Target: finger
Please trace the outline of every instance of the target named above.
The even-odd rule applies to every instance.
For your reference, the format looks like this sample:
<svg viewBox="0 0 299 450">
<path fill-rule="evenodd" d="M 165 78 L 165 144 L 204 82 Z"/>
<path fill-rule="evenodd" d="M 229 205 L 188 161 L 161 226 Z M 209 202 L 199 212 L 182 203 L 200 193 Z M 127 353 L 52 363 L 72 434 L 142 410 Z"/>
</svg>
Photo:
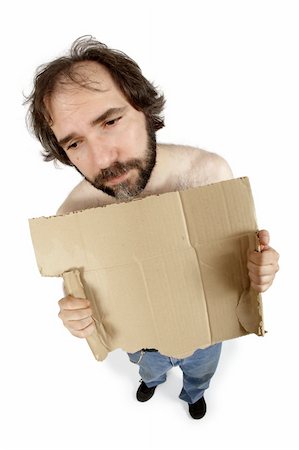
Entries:
<svg viewBox="0 0 299 450">
<path fill-rule="evenodd" d="M 247 266 L 249 273 L 255 274 L 257 276 L 269 276 L 275 274 L 278 269 L 279 268 L 271 264 L 270 265 L 262 266 L 257 265 L 251 262 L 248 262 Z"/>
<path fill-rule="evenodd" d="M 75 320 L 76 321 L 69 321 L 65 323 L 65 326 L 70 330 L 75 331 L 79 331 L 83 330 L 87 327 L 93 323 L 93 321 L 92 317 L 88 317 L 79 321 Z"/>
<path fill-rule="evenodd" d="M 85 329 L 77 331 L 74 331 L 70 330 L 71 334 L 72 334 L 77 337 L 81 338 L 85 338 L 89 336 L 95 331 L 95 326 L 93 322 L 92 324 L 88 325 Z"/>
<path fill-rule="evenodd" d="M 92 309 L 90 308 L 86 308 L 84 309 L 66 310 L 62 310 L 58 313 L 58 317 L 65 321 L 80 320 L 87 318 L 92 316 Z"/>
<path fill-rule="evenodd" d="M 279 257 L 278 253 L 273 249 L 269 247 L 268 249 L 261 252 L 255 252 L 257 251 L 249 252 L 248 255 L 248 261 L 260 266 L 273 264 L 277 264 Z"/>
<path fill-rule="evenodd" d="M 258 235 L 259 241 L 262 246 L 268 246 L 270 241 L 270 236 L 268 231 L 266 230 L 260 230 L 258 233 Z"/>
<path fill-rule="evenodd" d="M 78 309 L 82 309 L 86 308 L 90 306 L 90 303 L 88 299 L 80 299 L 69 295 L 69 296 L 62 298 L 58 303 L 61 309 L 71 309 L 69 310 Z"/>
<path fill-rule="evenodd" d="M 268 275 L 263 275 L 263 276 L 250 272 L 249 271 L 249 276 L 252 283 L 260 285 L 264 285 L 272 282 L 274 277 L 274 274 Z"/>
<path fill-rule="evenodd" d="M 256 292 L 261 293 L 266 291 L 272 284 L 273 280 L 270 282 L 265 284 L 261 284 L 252 282 L 251 285 L 251 286 Z"/>
</svg>

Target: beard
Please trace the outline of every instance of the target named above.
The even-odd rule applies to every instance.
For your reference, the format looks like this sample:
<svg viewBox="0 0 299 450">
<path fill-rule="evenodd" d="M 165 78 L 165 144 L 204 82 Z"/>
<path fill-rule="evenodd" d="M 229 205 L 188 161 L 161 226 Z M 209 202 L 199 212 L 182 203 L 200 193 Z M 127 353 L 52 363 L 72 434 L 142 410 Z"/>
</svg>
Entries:
<svg viewBox="0 0 299 450">
<path fill-rule="evenodd" d="M 84 178 L 97 189 L 121 201 L 129 201 L 137 197 L 143 191 L 149 180 L 156 162 L 156 138 L 155 133 L 147 122 L 147 141 L 145 158 L 139 159 L 131 159 L 124 163 L 118 161 L 108 168 L 101 170 L 92 182 L 90 179 Z M 127 179 L 120 183 L 114 186 L 106 186 L 105 183 L 128 172 L 131 168 L 137 170 L 137 177 L 134 182 Z"/>
</svg>

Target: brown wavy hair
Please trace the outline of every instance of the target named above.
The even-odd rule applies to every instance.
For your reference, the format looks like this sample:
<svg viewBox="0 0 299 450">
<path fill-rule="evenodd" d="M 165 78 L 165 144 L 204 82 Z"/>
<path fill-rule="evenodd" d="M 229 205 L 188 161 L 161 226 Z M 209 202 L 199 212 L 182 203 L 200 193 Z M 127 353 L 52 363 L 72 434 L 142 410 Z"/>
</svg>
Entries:
<svg viewBox="0 0 299 450">
<path fill-rule="evenodd" d="M 161 115 L 165 102 L 164 95 L 159 93 L 154 85 L 143 76 L 140 68 L 137 63 L 121 51 L 113 49 L 89 36 L 83 36 L 74 41 L 68 54 L 38 67 L 34 80 L 34 88 L 24 103 L 29 105 L 27 116 L 27 125 L 43 146 L 42 154 L 45 161 L 57 160 L 68 165 L 72 165 L 64 150 L 60 147 L 51 128 L 52 121 L 49 112 L 46 107 L 45 99 L 49 99 L 56 89 L 58 85 L 67 82 L 76 83 L 88 89 L 94 89 L 84 80 L 76 75 L 74 64 L 79 62 L 94 61 L 106 67 L 115 83 L 128 101 L 136 110 L 141 111 L 145 114 L 148 129 L 154 132 L 164 127 L 164 119 Z"/>
</svg>

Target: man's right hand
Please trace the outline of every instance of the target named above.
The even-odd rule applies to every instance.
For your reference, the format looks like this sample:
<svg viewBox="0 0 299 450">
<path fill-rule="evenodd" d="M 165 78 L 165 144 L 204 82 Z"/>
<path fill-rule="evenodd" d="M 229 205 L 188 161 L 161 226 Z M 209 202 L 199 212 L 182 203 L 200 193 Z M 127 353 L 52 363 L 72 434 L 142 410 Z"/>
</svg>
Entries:
<svg viewBox="0 0 299 450">
<path fill-rule="evenodd" d="M 58 316 L 62 321 L 65 327 L 76 337 L 85 338 L 91 335 L 95 329 L 95 325 L 94 321 L 92 317 L 92 311 L 89 300 L 85 299 L 76 298 L 69 295 L 58 301 L 60 310 Z"/>
</svg>

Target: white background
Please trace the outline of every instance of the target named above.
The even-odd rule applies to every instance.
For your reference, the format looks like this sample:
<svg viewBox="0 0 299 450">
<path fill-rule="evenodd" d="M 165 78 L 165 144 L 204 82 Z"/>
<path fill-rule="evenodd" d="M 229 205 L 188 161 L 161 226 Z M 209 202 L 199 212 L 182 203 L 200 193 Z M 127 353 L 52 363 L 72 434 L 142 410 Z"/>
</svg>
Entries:
<svg viewBox="0 0 299 450">
<path fill-rule="evenodd" d="M 1 193 L 2 203 L 1 226 L 1 366 L 0 401 L 1 423 L 0 446 L 2 450 L 163 449 L 203 448 L 207 450 L 298 449 L 298 200 L 298 14 L 296 1 L 254 0 L 202 1 L 115 1 L 47 2 L 29 0 L 21 3 L 12 1 L 2 6 L 1 45 Z M 166 128 L 158 134 L 158 142 L 190 144 L 218 153 L 228 160 L 236 177 L 249 175 L 254 195 L 259 226 L 270 230 L 273 247 L 279 251 L 281 269 L 272 288 L 263 296 L 267 334 L 265 338 L 250 336 L 225 343 L 219 368 L 206 395 L 208 413 L 202 421 L 194 421 L 188 415 L 186 405 L 177 398 L 181 388 L 181 372 L 177 368 L 170 371 L 167 383 L 158 388 L 152 400 L 144 405 L 134 400 L 139 378 L 136 366 L 130 364 L 125 353 L 120 350 L 113 352 L 103 363 L 95 361 L 86 343 L 69 335 L 57 317 L 57 301 L 62 295 L 60 279 L 41 277 L 36 267 L 27 221 L 29 217 L 53 214 L 69 191 L 79 180 L 79 175 L 69 168 L 55 169 L 52 163 L 44 163 L 40 155 L 40 145 L 28 133 L 25 126 L 22 92 L 29 93 L 36 66 L 64 53 L 76 38 L 85 34 L 91 34 L 111 47 L 123 50 L 140 64 L 146 76 L 163 90 L 167 98 Z"/>
</svg>

